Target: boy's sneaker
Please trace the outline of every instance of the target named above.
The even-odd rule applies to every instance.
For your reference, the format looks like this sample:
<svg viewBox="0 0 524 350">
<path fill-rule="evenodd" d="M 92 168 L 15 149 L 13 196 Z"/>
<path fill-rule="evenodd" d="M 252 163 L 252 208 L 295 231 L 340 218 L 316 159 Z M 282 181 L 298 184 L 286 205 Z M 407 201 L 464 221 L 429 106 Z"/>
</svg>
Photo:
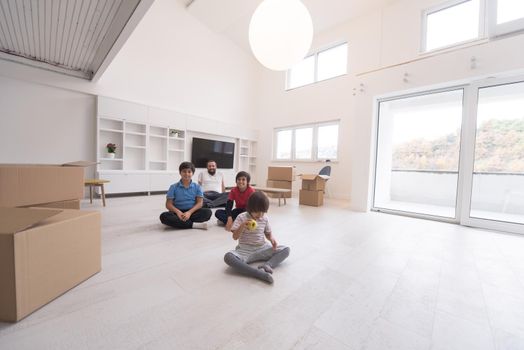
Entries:
<svg viewBox="0 0 524 350">
<path fill-rule="evenodd" d="M 221 220 L 217 219 L 217 225 L 220 226 L 225 226 L 225 225 Z"/>
</svg>

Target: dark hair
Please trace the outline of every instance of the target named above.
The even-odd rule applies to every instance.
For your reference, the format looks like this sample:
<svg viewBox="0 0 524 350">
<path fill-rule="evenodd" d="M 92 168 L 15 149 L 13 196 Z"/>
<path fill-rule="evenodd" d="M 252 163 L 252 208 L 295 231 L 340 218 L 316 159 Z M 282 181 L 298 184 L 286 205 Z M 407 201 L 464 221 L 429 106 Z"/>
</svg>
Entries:
<svg viewBox="0 0 524 350">
<path fill-rule="evenodd" d="M 179 167 L 179 172 L 183 172 L 181 171 L 185 169 L 190 169 L 192 172 L 193 174 L 195 171 L 195 165 L 194 167 L 193 163 L 185 161 L 186 162 L 182 162 Z"/>
<path fill-rule="evenodd" d="M 247 180 L 248 185 L 249 185 L 251 178 L 249 173 L 244 171 L 239 171 L 241 172 L 238 172 L 235 178 L 235 181 L 242 177 L 245 177 Z"/>
<path fill-rule="evenodd" d="M 249 196 L 246 207 L 246 211 L 249 213 L 262 212 L 266 213 L 268 211 L 269 205 L 269 200 L 265 193 L 260 191 L 256 191 Z"/>
</svg>

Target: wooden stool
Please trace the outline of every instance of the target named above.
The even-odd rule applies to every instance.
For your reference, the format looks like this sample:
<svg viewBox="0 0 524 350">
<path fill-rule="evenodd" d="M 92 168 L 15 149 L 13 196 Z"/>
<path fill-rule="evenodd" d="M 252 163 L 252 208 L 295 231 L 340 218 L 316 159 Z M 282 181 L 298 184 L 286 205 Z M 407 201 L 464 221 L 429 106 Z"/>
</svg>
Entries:
<svg viewBox="0 0 524 350">
<path fill-rule="evenodd" d="M 105 198 L 104 183 L 109 183 L 110 181 L 109 180 L 97 179 L 85 179 L 84 184 L 85 186 L 89 186 L 90 198 L 90 202 L 92 205 L 93 201 L 93 190 L 96 186 L 101 188 L 101 196 L 103 203 L 104 208 L 106 205 Z"/>
</svg>

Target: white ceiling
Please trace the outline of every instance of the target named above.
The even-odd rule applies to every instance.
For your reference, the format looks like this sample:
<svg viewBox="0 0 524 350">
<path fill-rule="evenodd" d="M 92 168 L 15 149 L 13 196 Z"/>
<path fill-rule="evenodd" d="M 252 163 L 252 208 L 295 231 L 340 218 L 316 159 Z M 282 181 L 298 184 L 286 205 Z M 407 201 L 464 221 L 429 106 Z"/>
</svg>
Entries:
<svg viewBox="0 0 524 350">
<path fill-rule="evenodd" d="M 131 22 L 135 25 L 149 7 L 153 0 L 46 0 L 0 0 L 0 58 L 91 80 L 103 66 L 107 66 L 118 50 L 117 40 L 124 41 L 128 37 L 122 38 L 123 31 Z M 142 2 L 140 10 L 136 10 Z M 133 29 L 128 28 L 127 34 Z M 130 21 L 134 14 L 134 20 Z"/>
<path fill-rule="evenodd" d="M 214 31 L 227 37 L 245 50 L 249 50 L 248 36 L 249 22 L 252 15 L 258 5 L 263 0 L 178 0 L 187 6 L 187 11 Z M 356 18 L 373 10 L 394 2 L 398 0 L 301 0 L 308 9 L 312 17 L 315 34 L 353 18 Z"/>
</svg>

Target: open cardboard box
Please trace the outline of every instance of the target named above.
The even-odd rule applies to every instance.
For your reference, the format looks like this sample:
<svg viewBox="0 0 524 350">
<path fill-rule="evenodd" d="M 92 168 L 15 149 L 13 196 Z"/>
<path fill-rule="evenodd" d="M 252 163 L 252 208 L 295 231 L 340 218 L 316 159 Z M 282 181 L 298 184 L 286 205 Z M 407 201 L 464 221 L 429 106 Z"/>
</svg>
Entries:
<svg viewBox="0 0 524 350">
<path fill-rule="evenodd" d="M 321 191 L 325 190 L 325 183 L 330 177 L 326 175 L 312 174 L 303 174 L 301 175 L 302 181 L 302 188 L 303 190 L 314 191 Z"/>
<path fill-rule="evenodd" d="M 82 199 L 84 194 L 84 168 L 88 166 L 96 164 L 96 162 L 80 161 L 58 165 L 13 164 L 0 164 L 0 207 L 13 207 L 33 205 L 47 203 Z"/>
<path fill-rule="evenodd" d="M 0 207 L 0 320 L 12 322 L 20 320 L 101 270 L 101 228 L 100 213 L 96 211 L 62 210 L 42 208 L 10 208 Z"/>
</svg>

